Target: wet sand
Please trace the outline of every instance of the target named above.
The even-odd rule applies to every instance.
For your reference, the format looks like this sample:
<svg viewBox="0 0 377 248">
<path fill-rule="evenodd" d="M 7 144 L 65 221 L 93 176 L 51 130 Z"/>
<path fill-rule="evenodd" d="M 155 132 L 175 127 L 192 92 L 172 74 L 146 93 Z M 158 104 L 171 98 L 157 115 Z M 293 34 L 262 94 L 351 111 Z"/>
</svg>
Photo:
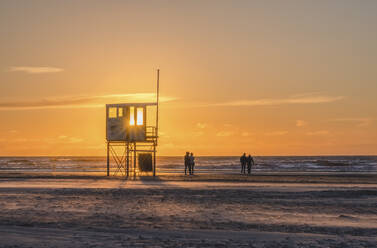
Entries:
<svg viewBox="0 0 377 248">
<path fill-rule="evenodd" d="M 283 175 L 260 174 L 249 177 L 238 175 L 202 175 L 184 178 L 180 175 L 160 175 L 155 181 L 143 176 L 137 180 L 127 180 L 116 178 L 107 178 L 100 175 L 70 175 L 32 174 L 14 175 L 0 174 L 0 247 L 198 247 L 377 247 L 377 182 L 375 174 L 346 175 L 342 174 L 309 174 L 296 173 Z"/>
</svg>

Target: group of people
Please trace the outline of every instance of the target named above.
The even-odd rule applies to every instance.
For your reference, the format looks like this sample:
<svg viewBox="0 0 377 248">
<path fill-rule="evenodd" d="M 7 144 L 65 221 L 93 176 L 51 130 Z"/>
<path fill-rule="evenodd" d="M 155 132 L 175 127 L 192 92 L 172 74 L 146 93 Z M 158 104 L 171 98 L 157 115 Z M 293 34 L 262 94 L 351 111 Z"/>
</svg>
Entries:
<svg viewBox="0 0 377 248">
<path fill-rule="evenodd" d="M 241 174 L 246 174 L 246 168 L 247 166 L 247 171 L 250 176 L 251 173 L 251 169 L 253 165 L 254 167 L 254 161 L 253 157 L 249 154 L 247 157 L 245 152 L 240 158 L 241 166 Z"/>
<path fill-rule="evenodd" d="M 246 174 L 246 170 L 247 168 L 247 172 L 250 176 L 251 172 L 251 168 L 255 165 L 253 157 L 249 154 L 247 157 L 245 152 L 240 158 L 241 166 L 241 174 Z M 194 174 L 195 161 L 195 158 L 192 152 L 186 152 L 185 156 L 184 157 L 184 161 L 185 168 L 184 170 L 186 176 L 187 174 L 192 175 Z"/>
<path fill-rule="evenodd" d="M 194 157 L 192 152 L 190 153 L 191 152 L 186 152 L 186 154 L 184 158 L 185 170 L 185 174 L 186 176 L 188 172 L 190 176 L 194 174 L 195 161 L 195 157 Z"/>
</svg>

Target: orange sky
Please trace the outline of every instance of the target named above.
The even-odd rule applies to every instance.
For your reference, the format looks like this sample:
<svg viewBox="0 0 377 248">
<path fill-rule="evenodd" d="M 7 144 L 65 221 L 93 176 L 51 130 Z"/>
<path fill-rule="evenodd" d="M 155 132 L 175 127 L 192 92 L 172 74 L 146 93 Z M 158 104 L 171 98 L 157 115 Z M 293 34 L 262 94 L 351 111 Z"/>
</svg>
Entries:
<svg viewBox="0 0 377 248">
<path fill-rule="evenodd" d="M 148 100 L 154 97 L 156 68 L 161 68 L 161 111 L 159 155 L 182 155 L 187 149 L 199 155 L 237 155 L 245 151 L 257 155 L 294 155 L 377 154 L 377 69 L 377 33 L 373 31 L 377 22 L 377 1 L 325 1 L 321 2 L 287 1 L 276 2 L 256 1 L 92 1 L 0 1 L 0 155 L 105 155 L 105 104 Z"/>
</svg>

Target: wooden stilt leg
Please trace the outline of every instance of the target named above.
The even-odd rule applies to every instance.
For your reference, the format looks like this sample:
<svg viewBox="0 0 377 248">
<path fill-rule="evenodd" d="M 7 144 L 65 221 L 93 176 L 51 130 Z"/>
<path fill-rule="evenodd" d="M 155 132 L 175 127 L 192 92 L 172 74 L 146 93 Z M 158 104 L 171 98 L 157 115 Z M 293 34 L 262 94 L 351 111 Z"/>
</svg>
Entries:
<svg viewBox="0 0 377 248">
<path fill-rule="evenodd" d="M 110 150 L 109 152 L 110 148 L 109 150 L 110 143 L 108 142 L 107 142 L 107 176 L 109 176 L 110 172 Z"/>
</svg>

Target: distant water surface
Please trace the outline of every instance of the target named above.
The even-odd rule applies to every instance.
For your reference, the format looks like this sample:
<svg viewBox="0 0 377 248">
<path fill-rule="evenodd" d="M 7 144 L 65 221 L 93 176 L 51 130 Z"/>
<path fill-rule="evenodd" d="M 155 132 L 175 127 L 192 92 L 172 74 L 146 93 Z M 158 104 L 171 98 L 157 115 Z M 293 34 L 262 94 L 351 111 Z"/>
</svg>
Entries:
<svg viewBox="0 0 377 248">
<path fill-rule="evenodd" d="M 254 158 L 256 165 L 252 170 L 263 172 L 282 171 L 287 172 L 310 171 L 319 172 L 323 171 L 326 172 L 330 171 L 335 172 L 377 172 L 377 156 L 259 156 Z M 0 157 L 0 171 L 9 172 L 106 172 L 106 157 L 84 157 L 80 156 L 68 157 L 55 157 Z M 197 172 L 236 173 L 240 171 L 239 157 L 231 156 L 204 156 L 200 157 L 196 157 L 196 168 Z M 158 171 L 163 172 L 170 172 L 174 173 L 183 171 L 183 156 L 162 156 L 157 158 Z"/>
</svg>

